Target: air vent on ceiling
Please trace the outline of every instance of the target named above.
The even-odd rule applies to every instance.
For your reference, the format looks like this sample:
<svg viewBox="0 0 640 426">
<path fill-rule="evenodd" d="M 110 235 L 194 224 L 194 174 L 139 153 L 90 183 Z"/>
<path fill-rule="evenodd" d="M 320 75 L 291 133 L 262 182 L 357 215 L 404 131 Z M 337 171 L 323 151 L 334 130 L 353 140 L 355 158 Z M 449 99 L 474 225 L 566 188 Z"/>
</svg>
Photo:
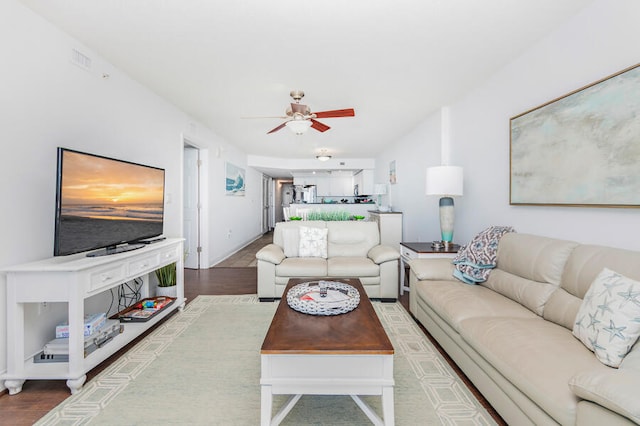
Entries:
<svg viewBox="0 0 640 426">
<path fill-rule="evenodd" d="M 79 51 L 75 49 L 72 49 L 71 54 L 71 62 L 76 65 L 88 71 L 91 67 L 91 58 L 87 56 Z"/>
</svg>

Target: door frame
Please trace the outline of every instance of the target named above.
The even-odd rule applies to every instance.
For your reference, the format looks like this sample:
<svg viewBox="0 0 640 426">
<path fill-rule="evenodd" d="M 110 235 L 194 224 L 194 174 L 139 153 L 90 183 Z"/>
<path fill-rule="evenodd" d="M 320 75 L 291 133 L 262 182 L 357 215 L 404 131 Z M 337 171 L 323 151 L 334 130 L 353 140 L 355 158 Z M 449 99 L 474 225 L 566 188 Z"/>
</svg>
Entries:
<svg viewBox="0 0 640 426">
<path fill-rule="evenodd" d="M 198 210 L 198 223 L 197 236 L 200 249 L 198 256 L 198 269 L 207 269 L 210 249 L 208 236 L 209 222 L 208 178 L 209 170 L 209 150 L 205 148 L 206 144 L 195 137 L 187 134 L 182 134 L 183 149 L 181 152 L 181 188 L 184 188 L 185 173 L 184 166 L 184 146 L 198 150 L 199 165 L 197 173 L 198 175 L 198 186 L 197 190 L 199 207 Z M 184 199 L 185 195 L 183 190 L 182 199 L 182 206 L 180 210 L 182 226 L 184 227 Z"/>
</svg>

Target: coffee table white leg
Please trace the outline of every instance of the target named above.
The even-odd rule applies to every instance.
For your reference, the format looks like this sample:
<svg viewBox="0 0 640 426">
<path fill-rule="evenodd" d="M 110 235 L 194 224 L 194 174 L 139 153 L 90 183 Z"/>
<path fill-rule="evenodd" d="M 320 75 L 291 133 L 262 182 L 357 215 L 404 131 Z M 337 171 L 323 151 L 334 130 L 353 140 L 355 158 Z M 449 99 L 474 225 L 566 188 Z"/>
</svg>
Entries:
<svg viewBox="0 0 640 426">
<path fill-rule="evenodd" d="M 261 426 L 270 426 L 271 422 L 272 408 L 273 401 L 272 388 L 270 385 L 261 385 Z"/>
<path fill-rule="evenodd" d="M 394 426 L 395 423 L 394 418 L 394 392 L 393 387 L 383 387 L 382 400 L 383 408 L 384 426 Z"/>
<path fill-rule="evenodd" d="M 289 399 L 276 414 L 273 418 L 271 422 L 271 426 L 278 426 L 282 421 L 293 408 L 298 401 L 302 396 L 302 394 L 297 394 L 290 397 Z"/>
<path fill-rule="evenodd" d="M 375 426 L 383 426 L 384 422 L 375 412 L 371 407 L 367 404 L 357 395 L 350 395 L 353 400 L 355 401 L 358 406 L 369 419 Z"/>
</svg>

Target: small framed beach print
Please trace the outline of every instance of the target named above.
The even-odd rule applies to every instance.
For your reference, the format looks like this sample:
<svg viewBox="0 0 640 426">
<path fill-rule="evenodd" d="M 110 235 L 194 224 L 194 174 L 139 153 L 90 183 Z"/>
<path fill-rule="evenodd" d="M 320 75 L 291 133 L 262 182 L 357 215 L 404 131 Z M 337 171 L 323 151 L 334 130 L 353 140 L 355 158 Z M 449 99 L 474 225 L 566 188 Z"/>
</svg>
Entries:
<svg viewBox="0 0 640 426">
<path fill-rule="evenodd" d="M 237 196 L 245 196 L 245 169 L 236 166 L 232 164 L 227 162 L 226 165 L 225 173 L 226 195 Z"/>
</svg>

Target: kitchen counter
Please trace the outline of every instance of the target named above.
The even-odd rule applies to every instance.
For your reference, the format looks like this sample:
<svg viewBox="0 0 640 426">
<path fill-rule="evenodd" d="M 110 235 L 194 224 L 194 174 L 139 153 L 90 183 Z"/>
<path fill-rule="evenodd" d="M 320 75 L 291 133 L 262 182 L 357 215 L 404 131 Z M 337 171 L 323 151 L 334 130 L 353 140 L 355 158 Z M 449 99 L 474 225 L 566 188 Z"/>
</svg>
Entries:
<svg viewBox="0 0 640 426">
<path fill-rule="evenodd" d="M 341 206 L 339 205 L 367 205 L 372 206 L 370 205 L 375 205 L 375 202 L 365 203 L 358 203 L 352 202 L 344 203 L 340 202 L 328 203 L 316 202 L 318 203 L 292 203 L 291 206 L 295 206 L 318 205 Z"/>
<path fill-rule="evenodd" d="M 290 205 L 290 212 L 292 216 L 304 216 L 299 212 L 304 211 L 316 211 L 329 212 L 333 211 L 340 212 L 346 211 L 353 215 L 361 215 L 367 217 L 369 211 L 375 208 L 375 203 L 299 203 Z"/>
</svg>

